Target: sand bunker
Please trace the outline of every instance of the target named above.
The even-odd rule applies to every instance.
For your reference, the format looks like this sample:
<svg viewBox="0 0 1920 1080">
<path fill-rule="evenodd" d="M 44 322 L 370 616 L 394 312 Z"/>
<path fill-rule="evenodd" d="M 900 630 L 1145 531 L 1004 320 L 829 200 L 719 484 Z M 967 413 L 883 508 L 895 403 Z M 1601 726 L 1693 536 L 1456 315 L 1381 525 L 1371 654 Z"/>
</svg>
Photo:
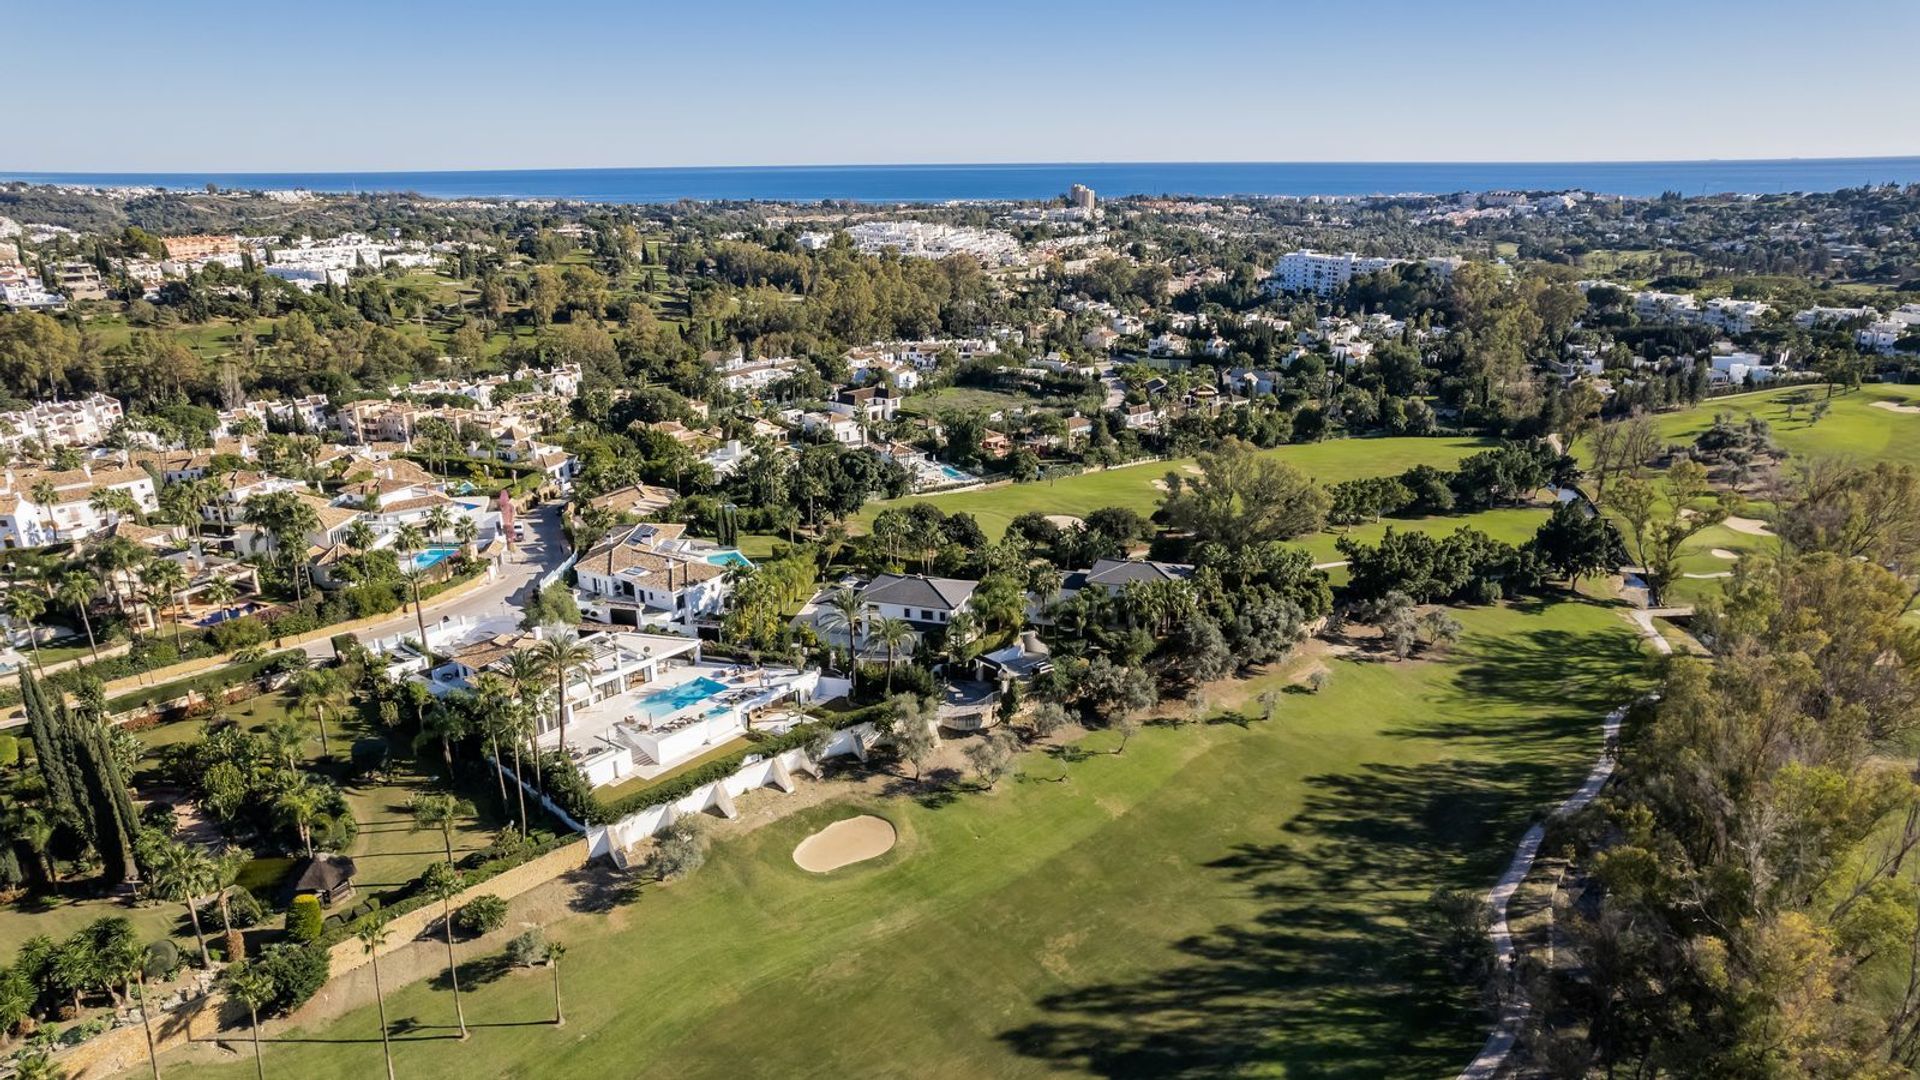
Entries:
<svg viewBox="0 0 1920 1080">
<path fill-rule="evenodd" d="M 1069 529 L 1085 526 L 1082 518 L 1076 516 L 1063 514 L 1050 514 L 1045 516 L 1045 520 L 1057 527 L 1064 529 Z"/>
<path fill-rule="evenodd" d="M 1728 549 L 1718 547 L 1710 549 L 1710 554 L 1715 557 L 1726 560 L 1737 560 L 1741 557 L 1739 553 Z"/>
<path fill-rule="evenodd" d="M 1758 519 L 1736 516 L 1730 516 L 1723 521 L 1726 527 L 1738 533 L 1757 536 L 1769 536 L 1773 535 L 1765 522 Z"/>
<path fill-rule="evenodd" d="M 801 869 L 816 873 L 826 873 L 845 866 L 874 858 L 890 850 L 896 844 L 897 834 L 893 825 L 885 819 L 871 815 L 861 815 L 836 822 L 802 840 L 793 851 L 794 861 Z"/>
<path fill-rule="evenodd" d="M 1898 413 L 1915 414 L 1920 413 L 1920 406 L 1887 400 L 1871 402 L 1872 407 Z"/>
</svg>

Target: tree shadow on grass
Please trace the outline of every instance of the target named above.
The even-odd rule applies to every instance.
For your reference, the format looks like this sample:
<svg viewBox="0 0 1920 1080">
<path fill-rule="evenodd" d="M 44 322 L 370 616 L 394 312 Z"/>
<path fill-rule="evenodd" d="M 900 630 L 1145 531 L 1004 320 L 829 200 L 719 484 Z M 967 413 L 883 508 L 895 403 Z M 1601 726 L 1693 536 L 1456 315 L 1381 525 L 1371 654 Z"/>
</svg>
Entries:
<svg viewBox="0 0 1920 1080">
<path fill-rule="evenodd" d="M 1349 773 L 1311 777 L 1307 804 L 1283 829 L 1290 838 L 1279 843 L 1241 845 L 1191 872 L 1211 874 L 1259 904 L 1258 914 L 1175 942 L 1170 962 L 1139 977 L 1051 994 L 1038 1001 L 1044 1019 L 1001 1034 L 1003 1042 L 1022 1056 L 1103 1077 L 1226 1077 L 1283 1068 L 1289 1076 L 1349 1078 L 1448 1074 L 1466 1062 L 1483 1032 L 1473 990 L 1453 984 L 1434 950 L 1411 928 L 1435 887 L 1487 888 L 1535 811 L 1555 797 L 1562 770 L 1548 764 L 1448 760 L 1427 764 L 1363 766 Z"/>
<path fill-rule="evenodd" d="M 494 983 L 516 969 L 503 952 L 492 955 L 462 960 L 459 965 L 459 983 L 463 991 Z M 429 986 L 436 991 L 451 991 L 452 983 L 450 973 L 443 969 L 428 979 Z"/>
<path fill-rule="evenodd" d="M 561 879 L 573 888 L 573 894 L 567 903 L 570 909 L 581 914 L 604 914 L 638 899 L 645 883 L 640 876 L 597 865 L 591 865 L 566 872 Z"/>
<path fill-rule="evenodd" d="M 1470 635 L 1460 641 L 1461 652 L 1471 658 L 1457 669 L 1449 691 L 1466 707 L 1437 710 L 1386 732 L 1392 736 L 1466 742 L 1511 752 L 1528 750 L 1565 737 L 1570 728 L 1588 725 L 1597 728 L 1607 713 L 1635 699 L 1644 690 L 1649 661 L 1632 634 L 1582 634 L 1543 629 L 1503 636 Z M 1513 710 L 1495 724 L 1475 717 L 1475 708 Z"/>
</svg>

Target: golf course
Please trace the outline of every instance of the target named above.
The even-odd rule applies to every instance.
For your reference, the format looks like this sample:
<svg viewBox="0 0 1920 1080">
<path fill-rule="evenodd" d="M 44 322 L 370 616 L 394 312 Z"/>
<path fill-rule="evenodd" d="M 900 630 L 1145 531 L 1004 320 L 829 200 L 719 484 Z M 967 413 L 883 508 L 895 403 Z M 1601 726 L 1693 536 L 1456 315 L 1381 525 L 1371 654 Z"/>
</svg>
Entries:
<svg viewBox="0 0 1920 1080">
<path fill-rule="evenodd" d="M 1641 688 L 1643 648 L 1615 607 L 1580 601 L 1462 609 L 1460 641 L 1436 654 L 1391 663 L 1312 651 L 1249 679 L 1217 685 L 1205 721 L 1153 724 L 1126 743 L 1111 730 L 1029 752 L 990 790 L 970 780 L 889 792 L 830 778 L 824 802 L 714 842 L 707 864 L 683 882 L 583 889 L 545 930 L 565 945 L 566 1026 L 552 1027 L 553 987 L 545 970 L 510 970 L 480 948 L 461 955 L 471 1041 L 454 1039 L 451 996 L 436 979 L 387 990 L 397 1075 L 411 1079 L 647 1077 L 1442 1076 L 1460 1068 L 1484 1039 L 1487 1017 L 1413 929 L 1435 888 L 1488 888 L 1528 823 L 1577 786 L 1598 749 L 1602 714 Z M 358 1079 L 384 1072 L 372 1003 L 312 1028 L 276 1025 L 267 1032 L 267 1076 Z M 825 873 L 796 866 L 797 846 L 856 814 L 883 818 L 896 836 L 891 848 Z M 254 1074 L 242 1031 L 225 1052 L 203 1043 L 188 1052 L 193 1076 L 240 1079 Z M 1299 685 L 1307 670 L 1324 666 L 1330 677 L 1316 694 Z M 1257 699 L 1279 689 L 1272 719 Z M 748 800 L 792 798 L 765 790 Z"/>
</svg>

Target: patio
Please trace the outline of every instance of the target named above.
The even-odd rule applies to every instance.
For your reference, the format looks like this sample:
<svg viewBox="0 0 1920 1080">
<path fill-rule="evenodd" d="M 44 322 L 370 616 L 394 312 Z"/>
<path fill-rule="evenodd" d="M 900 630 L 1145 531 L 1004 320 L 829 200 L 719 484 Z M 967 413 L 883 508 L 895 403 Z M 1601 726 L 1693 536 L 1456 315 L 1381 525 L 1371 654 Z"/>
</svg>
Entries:
<svg viewBox="0 0 1920 1080">
<path fill-rule="evenodd" d="M 635 778 L 650 779 L 748 734 L 755 715 L 784 700 L 805 700 L 818 680 L 817 672 L 760 672 L 750 667 L 695 662 L 665 666 L 654 679 L 569 709 L 567 729 L 568 750 L 592 786 L 599 787 Z M 558 746 L 557 729 L 540 734 L 541 746 Z"/>
</svg>

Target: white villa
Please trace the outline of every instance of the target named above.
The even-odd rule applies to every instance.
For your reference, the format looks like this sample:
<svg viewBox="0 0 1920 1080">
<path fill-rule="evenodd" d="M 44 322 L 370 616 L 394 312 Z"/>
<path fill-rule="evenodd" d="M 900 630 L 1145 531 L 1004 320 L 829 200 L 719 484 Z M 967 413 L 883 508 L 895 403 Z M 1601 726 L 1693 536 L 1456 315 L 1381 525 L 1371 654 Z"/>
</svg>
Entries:
<svg viewBox="0 0 1920 1080">
<path fill-rule="evenodd" d="M 716 618 L 723 610 L 731 587 L 725 574 L 730 566 L 751 565 L 740 553 L 684 537 L 684 525 L 645 523 L 614 531 L 579 558 L 575 566 L 577 580 L 576 599 L 585 618 L 600 623 L 691 632 L 701 621 Z"/>
</svg>

